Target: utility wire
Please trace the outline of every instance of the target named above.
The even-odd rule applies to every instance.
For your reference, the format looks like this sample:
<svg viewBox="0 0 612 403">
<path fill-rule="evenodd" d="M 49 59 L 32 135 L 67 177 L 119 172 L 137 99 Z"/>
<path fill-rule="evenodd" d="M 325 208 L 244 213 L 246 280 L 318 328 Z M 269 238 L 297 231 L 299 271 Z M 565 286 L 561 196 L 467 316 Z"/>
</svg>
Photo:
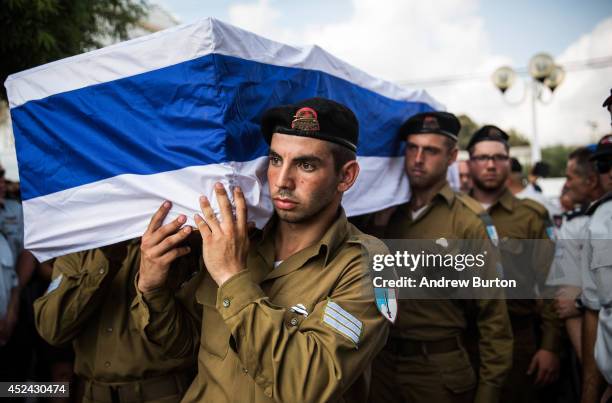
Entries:
<svg viewBox="0 0 612 403">
<path fill-rule="evenodd" d="M 440 86 L 452 84 L 459 82 L 490 79 L 491 73 L 481 73 L 470 73 L 441 77 L 410 81 L 398 81 L 398 85 L 407 86 L 423 87 L 432 86 Z M 607 57 L 595 58 L 587 60 L 559 63 L 565 70 L 566 72 L 573 71 L 578 71 L 591 70 L 612 67 L 612 56 L 605 56 Z M 522 67 L 514 69 L 518 75 L 528 75 L 528 67 Z"/>
</svg>

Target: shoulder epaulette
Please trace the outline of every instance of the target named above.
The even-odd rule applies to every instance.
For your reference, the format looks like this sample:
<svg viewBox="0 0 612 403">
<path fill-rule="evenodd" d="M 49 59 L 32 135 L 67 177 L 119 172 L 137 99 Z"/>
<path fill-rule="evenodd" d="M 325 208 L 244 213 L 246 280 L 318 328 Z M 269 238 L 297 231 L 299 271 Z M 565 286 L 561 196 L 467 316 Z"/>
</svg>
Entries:
<svg viewBox="0 0 612 403">
<path fill-rule="evenodd" d="M 538 202 L 534 200 L 529 198 L 524 198 L 526 199 L 520 199 L 521 203 L 525 206 L 534 211 L 539 215 L 543 217 L 548 217 L 548 211 L 545 206 Z"/>
<path fill-rule="evenodd" d="M 471 197 L 465 194 L 465 193 L 458 192 L 456 193 L 455 194 L 456 198 L 464 205 L 467 207 L 477 215 L 478 215 L 482 214 L 485 210 L 480 203 Z"/>
<path fill-rule="evenodd" d="M 591 205 L 587 210 L 586 214 L 588 215 L 592 215 L 596 210 L 599 206 L 611 200 L 612 200 L 612 191 L 610 191 L 603 196 Z"/>
</svg>

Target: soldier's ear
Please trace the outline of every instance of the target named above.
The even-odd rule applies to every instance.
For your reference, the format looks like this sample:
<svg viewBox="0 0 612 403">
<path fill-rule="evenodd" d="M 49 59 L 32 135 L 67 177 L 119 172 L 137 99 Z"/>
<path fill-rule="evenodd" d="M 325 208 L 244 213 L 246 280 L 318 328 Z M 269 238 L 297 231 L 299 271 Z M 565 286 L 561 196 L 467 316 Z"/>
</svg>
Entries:
<svg viewBox="0 0 612 403">
<path fill-rule="evenodd" d="M 340 176 L 340 181 L 337 186 L 337 190 L 340 192 L 345 192 L 349 190 L 352 186 L 356 180 L 360 170 L 359 163 L 355 160 L 351 160 L 344 164 L 341 169 Z"/>
<path fill-rule="evenodd" d="M 449 153 L 449 157 L 448 164 L 449 166 L 454 163 L 457 159 L 458 153 L 458 148 L 455 146 L 453 146 Z"/>
</svg>

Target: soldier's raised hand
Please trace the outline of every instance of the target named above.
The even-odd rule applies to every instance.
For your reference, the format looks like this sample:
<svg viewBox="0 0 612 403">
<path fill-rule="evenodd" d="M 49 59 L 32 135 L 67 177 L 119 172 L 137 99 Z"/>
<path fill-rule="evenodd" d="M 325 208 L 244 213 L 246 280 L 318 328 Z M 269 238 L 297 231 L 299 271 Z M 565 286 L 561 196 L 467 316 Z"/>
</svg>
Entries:
<svg viewBox="0 0 612 403">
<path fill-rule="evenodd" d="M 181 215 L 168 224 L 162 225 L 163 221 L 167 215 L 171 207 L 170 201 L 165 201 L 153 216 L 148 227 L 142 237 L 141 244 L 141 257 L 138 284 L 138 288 L 141 292 L 146 293 L 161 287 L 165 284 L 170 266 L 173 261 L 179 257 L 188 254 L 191 249 L 187 246 L 178 246 L 188 237 L 192 230 L 190 226 L 180 228 L 186 221 L 186 216 Z"/>
<path fill-rule="evenodd" d="M 206 267 L 214 281 L 220 286 L 231 277 L 246 268 L 246 261 L 249 245 L 246 202 L 243 193 L 239 187 L 234 188 L 234 198 L 236 210 L 236 219 L 234 219 L 230 202 L 224 187 L 221 183 L 215 183 L 215 192 L 221 212 L 221 222 L 217 219 L 207 198 L 203 196 L 200 199 L 200 206 L 203 214 L 203 218 L 196 214 L 194 218 L 203 240 L 203 258 Z"/>
</svg>

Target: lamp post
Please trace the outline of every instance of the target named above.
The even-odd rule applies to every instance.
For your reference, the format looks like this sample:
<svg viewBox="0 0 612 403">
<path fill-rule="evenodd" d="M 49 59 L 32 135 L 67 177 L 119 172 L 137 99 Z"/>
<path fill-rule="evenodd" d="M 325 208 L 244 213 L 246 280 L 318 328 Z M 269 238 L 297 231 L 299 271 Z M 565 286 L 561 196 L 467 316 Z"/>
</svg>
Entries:
<svg viewBox="0 0 612 403">
<path fill-rule="evenodd" d="M 537 110 L 536 105 L 538 100 L 546 104 L 542 97 L 546 87 L 552 96 L 555 89 L 560 85 L 564 78 L 565 72 L 563 68 L 555 63 L 553 58 L 549 55 L 545 53 L 538 53 L 530 59 L 528 67 L 528 72 L 532 79 L 530 84 L 531 92 L 532 136 L 531 154 L 532 164 L 541 160 L 541 152 L 537 129 Z M 506 96 L 506 92 L 513 84 L 516 80 L 517 72 L 509 66 L 503 66 L 495 70 L 492 76 L 493 83 L 501 92 L 505 100 L 512 104 L 517 105 L 523 102 L 528 89 L 525 89 L 522 99 L 517 102 L 509 102 Z"/>
</svg>

